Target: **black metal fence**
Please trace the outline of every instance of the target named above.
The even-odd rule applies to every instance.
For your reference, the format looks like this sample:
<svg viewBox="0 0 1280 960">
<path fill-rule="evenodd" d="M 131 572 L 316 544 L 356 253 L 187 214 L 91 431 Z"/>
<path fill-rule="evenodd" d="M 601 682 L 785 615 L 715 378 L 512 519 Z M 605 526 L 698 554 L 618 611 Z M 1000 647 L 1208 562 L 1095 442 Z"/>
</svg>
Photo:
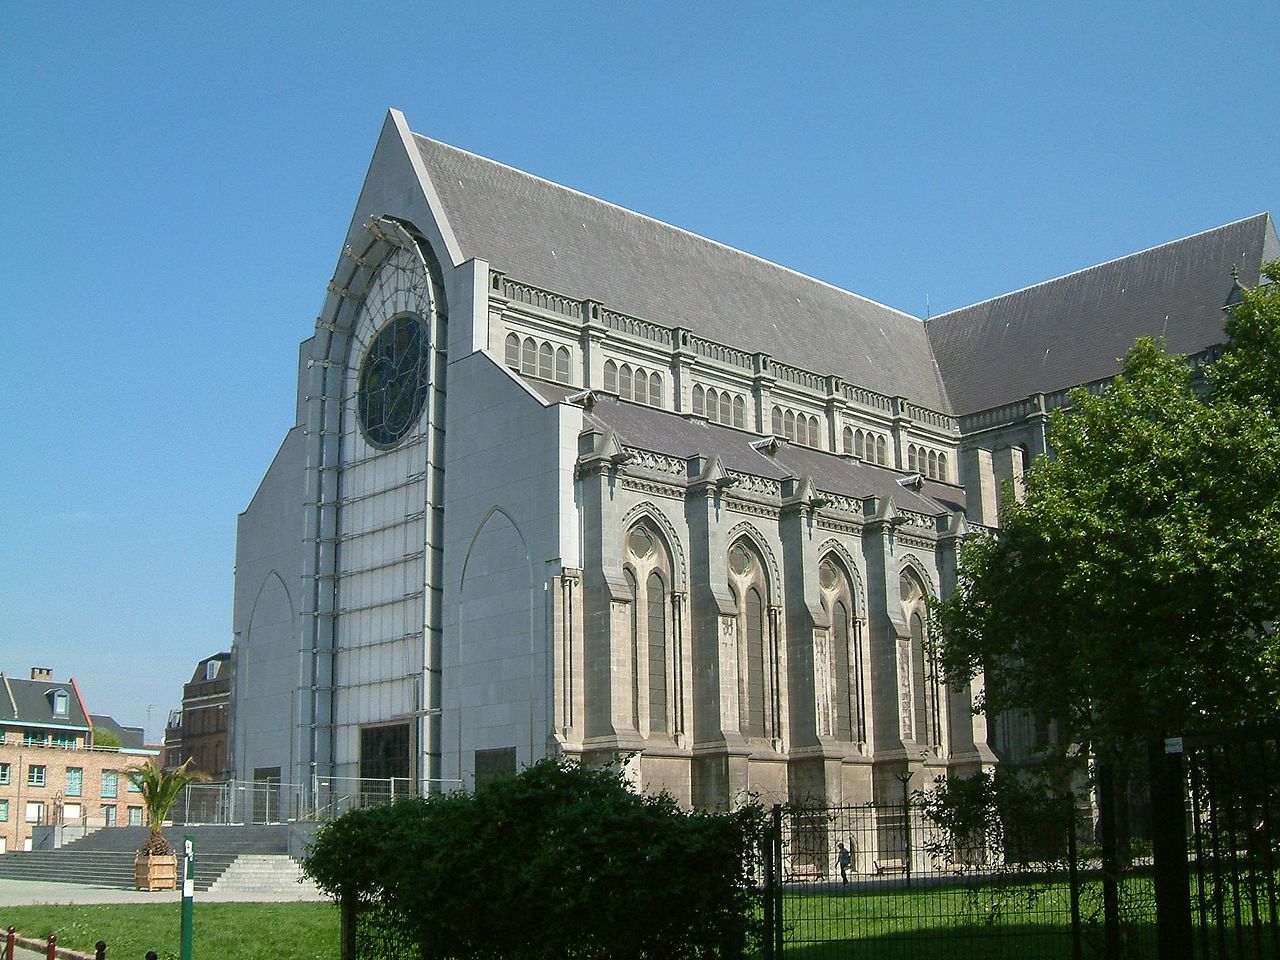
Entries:
<svg viewBox="0 0 1280 960">
<path fill-rule="evenodd" d="M 1156 813 L 1156 859 L 1159 866 L 1161 956 L 1177 960 L 1280 960 L 1280 727 L 1269 726 L 1169 739 L 1152 747 L 1153 803 Z"/>
<path fill-rule="evenodd" d="M 1055 822 L 1040 825 L 1035 838 L 1020 838 L 1021 852 L 993 851 L 983 842 L 958 843 L 943 830 L 920 799 L 905 795 L 901 802 L 844 807 L 782 806 L 773 808 L 773 827 L 765 856 L 764 912 L 771 934 L 765 957 L 819 960 L 932 956 L 950 958 L 1017 958 L 1021 960 L 1068 960 L 1107 956 L 1107 913 L 1119 938 L 1115 958 L 1155 958 L 1154 909 L 1150 863 L 1134 858 L 1107 883 L 1090 809 L 1063 798 Z"/>
<path fill-rule="evenodd" d="M 764 954 L 770 960 L 917 957 L 1041 960 L 1280 960 L 1280 728 L 1272 727 L 1175 738 L 1153 744 L 1145 764 L 1121 774 L 1103 764 L 1094 765 L 1095 781 L 1040 819 L 1002 836 L 999 846 L 951 835 L 922 796 L 904 793 L 899 802 L 846 806 L 785 805 L 776 807 L 762 859 L 764 912 L 769 935 Z"/>
</svg>

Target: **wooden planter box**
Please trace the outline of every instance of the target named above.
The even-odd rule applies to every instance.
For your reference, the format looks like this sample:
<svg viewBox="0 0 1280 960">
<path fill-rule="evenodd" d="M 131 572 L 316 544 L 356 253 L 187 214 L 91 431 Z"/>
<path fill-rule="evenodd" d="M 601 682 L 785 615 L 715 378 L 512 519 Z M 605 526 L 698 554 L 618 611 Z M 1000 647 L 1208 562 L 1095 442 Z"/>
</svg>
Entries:
<svg viewBox="0 0 1280 960">
<path fill-rule="evenodd" d="M 149 856 L 140 853 L 135 856 L 135 885 L 137 889 L 152 891 L 177 889 L 177 859 L 176 854 Z"/>
</svg>

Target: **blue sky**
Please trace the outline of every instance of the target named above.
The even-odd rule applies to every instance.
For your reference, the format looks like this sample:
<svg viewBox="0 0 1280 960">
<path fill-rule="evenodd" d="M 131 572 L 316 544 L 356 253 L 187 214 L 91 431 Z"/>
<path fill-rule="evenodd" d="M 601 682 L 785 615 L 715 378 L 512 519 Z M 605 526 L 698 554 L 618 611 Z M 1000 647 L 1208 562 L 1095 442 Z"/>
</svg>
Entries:
<svg viewBox="0 0 1280 960">
<path fill-rule="evenodd" d="M 1275 182 L 1280 126 L 1274 122 L 1280 23 L 1267 3 L 916 3 L 418 3 L 345 4 L 19 4 L 8 7 L 0 42 L 4 119 L 0 131 L 0 317 L 9 358 L 0 478 L 0 669 L 21 677 L 36 663 L 76 676 L 94 710 L 158 729 L 199 658 L 229 646 L 235 523 L 292 419 L 297 343 L 310 333 L 387 107 L 403 109 L 413 129 L 714 238 L 918 315 L 936 313 L 1280 205 Z"/>
</svg>

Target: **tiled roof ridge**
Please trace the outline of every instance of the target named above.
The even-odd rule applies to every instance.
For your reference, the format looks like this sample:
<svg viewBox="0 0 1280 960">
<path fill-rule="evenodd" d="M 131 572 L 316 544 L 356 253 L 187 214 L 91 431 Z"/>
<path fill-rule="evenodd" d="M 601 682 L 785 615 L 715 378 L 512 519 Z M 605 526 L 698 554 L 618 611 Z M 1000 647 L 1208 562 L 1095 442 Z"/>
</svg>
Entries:
<svg viewBox="0 0 1280 960">
<path fill-rule="evenodd" d="M 824 287 L 832 291 L 923 324 L 923 319 L 905 311 L 857 293 L 830 282 L 679 226 L 574 188 L 493 159 L 415 132 L 414 137 L 510 171 L 521 176 L 550 186 L 614 209 L 626 215 L 650 222 L 692 238 Z"/>
<path fill-rule="evenodd" d="M 1271 217 L 1268 210 L 1222 224 L 1179 238 L 1150 246 L 1143 249 L 1041 281 L 960 307 L 932 317 L 924 321 L 927 326 L 939 320 L 957 315 L 979 307 L 1019 295 L 1035 289 L 1108 267 L 1124 261 L 1144 256 L 1161 249 L 1168 248 L 1256 220 L 1267 220 Z"/>
</svg>

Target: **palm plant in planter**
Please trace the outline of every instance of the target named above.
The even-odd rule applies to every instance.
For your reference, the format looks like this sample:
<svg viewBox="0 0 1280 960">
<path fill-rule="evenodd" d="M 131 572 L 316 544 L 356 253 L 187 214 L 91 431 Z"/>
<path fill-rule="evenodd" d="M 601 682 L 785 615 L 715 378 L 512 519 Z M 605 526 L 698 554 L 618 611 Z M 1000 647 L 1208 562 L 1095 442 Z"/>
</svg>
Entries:
<svg viewBox="0 0 1280 960">
<path fill-rule="evenodd" d="M 174 770 L 166 771 L 154 757 L 143 765 L 126 770 L 126 775 L 141 794 L 150 825 L 149 835 L 135 857 L 135 872 L 136 886 L 148 890 L 176 888 L 176 855 L 162 832 L 164 820 L 184 789 L 191 783 L 209 781 L 210 777 L 201 771 L 191 769 L 190 759 Z"/>
</svg>

